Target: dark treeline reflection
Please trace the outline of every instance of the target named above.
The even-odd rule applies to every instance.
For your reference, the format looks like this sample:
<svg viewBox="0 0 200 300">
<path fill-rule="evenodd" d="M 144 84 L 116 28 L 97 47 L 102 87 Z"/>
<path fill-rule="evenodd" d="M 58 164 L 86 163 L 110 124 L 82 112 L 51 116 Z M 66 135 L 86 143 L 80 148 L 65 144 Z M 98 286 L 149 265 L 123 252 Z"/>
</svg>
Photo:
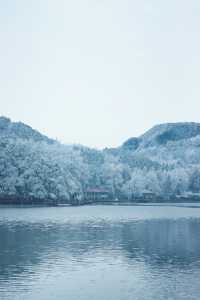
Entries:
<svg viewBox="0 0 200 300">
<path fill-rule="evenodd" d="M 7 222 L 0 221 L 0 281 L 10 279 L 14 276 L 28 272 L 27 268 L 34 272 L 34 267 L 47 262 L 54 264 L 56 260 L 64 258 L 70 261 L 77 260 L 81 263 L 99 255 L 104 251 L 108 257 L 114 255 L 119 255 L 130 265 L 131 261 L 142 260 L 146 263 L 154 267 L 159 267 L 169 265 L 176 268 L 181 267 L 189 267 L 190 264 L 200 260 L 200 221 L 196 219 L 162 220 L 150 220 L 135 222 L 127 222 L 121 221 L 113 223 L 104 221 L 92 222 L 87 221 L 66 223 L 61 224 L 48 222 L 49 223 Z"/>
</svg>

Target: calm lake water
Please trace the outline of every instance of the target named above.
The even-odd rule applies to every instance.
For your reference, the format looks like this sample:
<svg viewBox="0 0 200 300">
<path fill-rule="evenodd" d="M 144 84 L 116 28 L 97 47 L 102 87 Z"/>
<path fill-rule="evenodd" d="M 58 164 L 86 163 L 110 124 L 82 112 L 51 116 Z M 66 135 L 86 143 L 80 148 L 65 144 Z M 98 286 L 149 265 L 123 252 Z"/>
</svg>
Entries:
<svg viewBox="0 0 200 300">
<path fill-rule="evenodd" d="M 73 207 L 41 208 L 12 208 L 0 207 L 0 300 L 6 300 L 141 300 L 184 300 L 200 300 L 200 208 L 190 204 L 182 206 L 93 206 Z"/>
</svg>

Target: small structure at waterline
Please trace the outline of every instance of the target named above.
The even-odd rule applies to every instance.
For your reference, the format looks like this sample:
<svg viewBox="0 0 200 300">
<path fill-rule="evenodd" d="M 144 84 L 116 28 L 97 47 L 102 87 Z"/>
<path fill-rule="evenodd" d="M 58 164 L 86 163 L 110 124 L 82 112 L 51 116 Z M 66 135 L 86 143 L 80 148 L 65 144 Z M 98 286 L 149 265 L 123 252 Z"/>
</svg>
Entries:
<svg viewBox="0 0 200 300">
<path fill-rule="evenodd" d="M 90 188 L 85 191 L 84 196 L 85 201 L 91 203 L 95 202 L 99 202 L 108 201 L 110 198 L 110 192 L 107 190 L 103 188 Z"/>
</svg>

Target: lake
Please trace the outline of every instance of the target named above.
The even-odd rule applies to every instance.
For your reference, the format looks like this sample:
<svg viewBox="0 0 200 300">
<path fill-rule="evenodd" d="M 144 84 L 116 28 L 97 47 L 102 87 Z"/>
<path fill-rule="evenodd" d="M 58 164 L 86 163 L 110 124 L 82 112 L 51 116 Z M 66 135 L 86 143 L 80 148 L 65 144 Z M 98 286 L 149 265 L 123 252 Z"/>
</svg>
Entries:
<svg viewBox="0 0 200 300">
<path fill-rule="evenodd" d="M 184 300 L 200 300 L 200 207 L 196 204 L 185 204 L 174 206 L 169 205 L 165 206 L 125 206 L 109 205 L 70 207 L 23 207 L 0 207 L 0 300 L 7 300 L 143 300 Z"/>
</svg>

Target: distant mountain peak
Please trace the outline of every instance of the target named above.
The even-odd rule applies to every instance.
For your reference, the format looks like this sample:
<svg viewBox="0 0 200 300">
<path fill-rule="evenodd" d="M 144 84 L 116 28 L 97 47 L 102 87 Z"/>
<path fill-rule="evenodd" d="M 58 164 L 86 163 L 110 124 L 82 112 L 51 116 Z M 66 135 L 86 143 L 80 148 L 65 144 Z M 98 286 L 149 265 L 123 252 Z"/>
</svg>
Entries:
<svg viewBox="0 0 200 300">
<path fill-rule="evenodd" d="M 181 122 L 177 123 L 168 123 L 160 124 L 155 126 L 149 130 L 144 134 L 141 137 L 144 143 L 147 145 L 150 143 L 151 146 L 152 142 L 154 143 L 152 144 L 165 144 L 170 141 L 177 141 L 183 139 L 187 139 L 200 135 L 200 123 L 190 122 Z"/>
<path fill-rule="evenodd" d="M 55 142 L 54 140 L 47 137 L 31 127 L 21 122 L 13 122 L 8 118 L 4 116 L 0 116 L 0 137 L 11 138 L 18 138 L 28 140 L 34 140 L 35 142 L 39 142 L 44 141 L 48 143 L 52 143 Z"/>
<path fill-rule="evenodd" d="M 167 123 L 159 124 L 154 126 L 142 135 L 137 138 L 134 137 L 129 139 L 122 144 L 122 148 L 124 149 L 133 150 L 140 148 L 159 145 L 163 145 L 171 141 L 171 142 L 175 142 L 184 139 L 189 139 L 197 136 L 200 135 L 200 123 L 190 122 L 180 122 L 176 123 Z"/>
</svg>

